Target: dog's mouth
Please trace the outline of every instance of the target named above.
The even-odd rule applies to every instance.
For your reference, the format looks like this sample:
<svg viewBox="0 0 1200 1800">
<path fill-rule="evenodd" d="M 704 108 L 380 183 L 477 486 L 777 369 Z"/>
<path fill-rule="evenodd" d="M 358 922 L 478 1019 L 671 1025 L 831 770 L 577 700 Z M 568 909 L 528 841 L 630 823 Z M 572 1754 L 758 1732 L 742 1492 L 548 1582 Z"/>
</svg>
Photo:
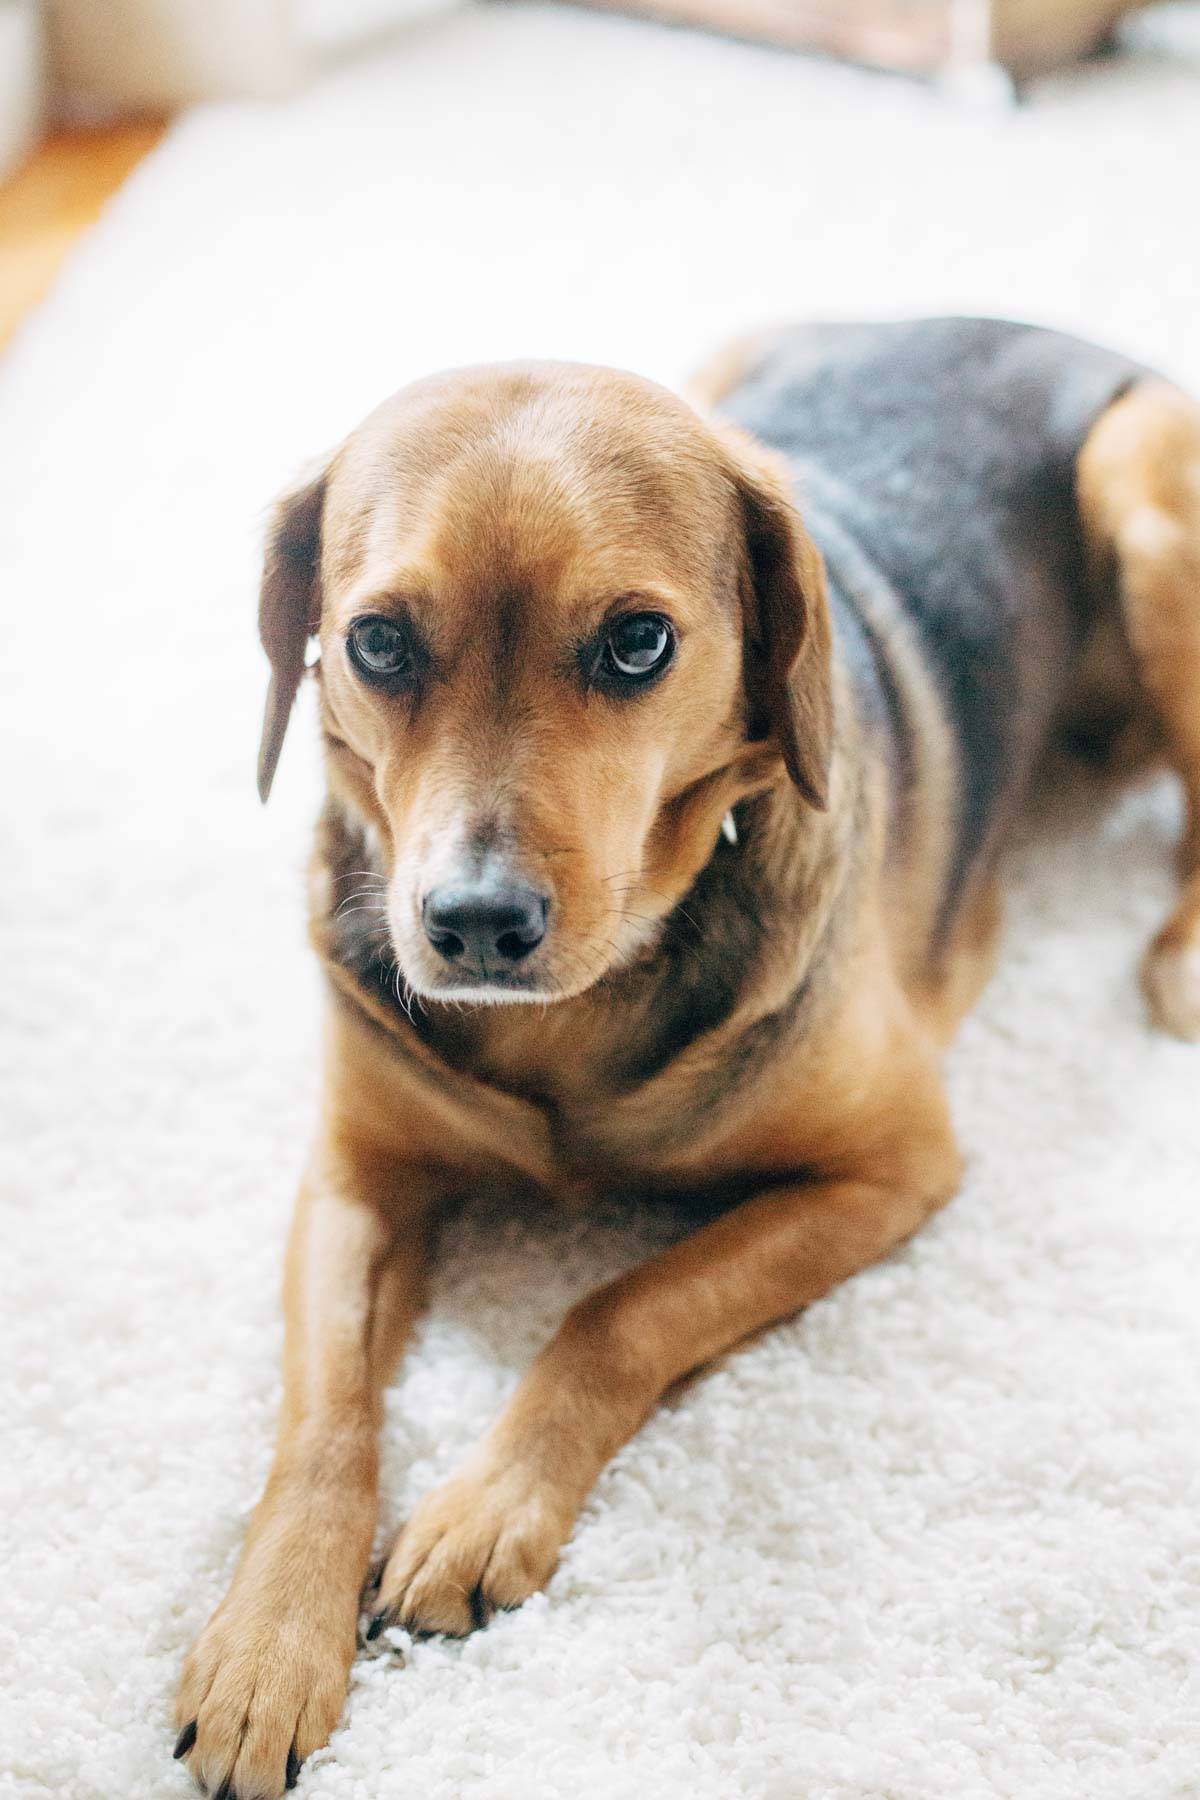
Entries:
<svg viewBox="0 0 1200 1800">
<path fill-rule="evenodd" d="M 417 941 L 410 935 L 407 945 L 397 951 L 409 991 L 422 1000 L 480 1006 L 526 1002 L 543 1004 L 575 997 L 600 982 L 613 964 L 612 947 L 573 943 L 565 933 L 550 932 L 542 943 L 524 954 L 504 956 L 503 951 L 485 956 L 464 951 L 448 958 L 427 940 Z"/>
<path fill-rule="evenodd" d="M 607 977 L 634 964 L 650 953 L 659 932 L 643 930 L 630 941 L 615 941 L 606 934 L 577 937 L 566 932 L 551 932 L 535 952 L 515 962 L 494 958 L 461 956 L 449 964 L 431 953 L 429 944 L 410 940 L 406 949 L 396 948 L 406 984 L 412 994 L 422 1000 L 470 1006 L 528 1002 L 542 1004 L 573 999 L 603 983 Z"/>
<path fill-rule="evenodd" d="M 480 1005 L 526 1001 L 543 1003 L 563 997 L 562 987 L 530 973 L 520 974 L 502 969 L 489 969 L 484 965 L 474 969 L 465 969 L 456 976 L 409 979 L 411 990 L 422 999 L 451 1001 L 457 1004 Z"/>
</svg>

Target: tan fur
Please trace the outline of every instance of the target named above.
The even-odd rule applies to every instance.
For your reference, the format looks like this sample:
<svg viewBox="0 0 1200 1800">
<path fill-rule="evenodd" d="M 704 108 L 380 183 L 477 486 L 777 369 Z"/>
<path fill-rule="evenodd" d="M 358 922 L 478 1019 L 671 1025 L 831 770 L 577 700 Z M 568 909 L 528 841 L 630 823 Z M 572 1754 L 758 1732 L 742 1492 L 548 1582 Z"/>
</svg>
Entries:
<svg viewBox="0 0 1200 1800">
<path fill-rule="evenodd" d="M 768 352 L 781 334 L 780 327 L 761 327 L 720 346 L 689 378 L 685 390 L 687 396 L 699 410 L 706 412 L 715 407 Z"/>
<path fill-rule="evenodd" d="M 950 851 L 953 746 L 938 694 L 902 615 L 880 618 L 916 741 L 902 834 L 891 787 L 831 654 L 821 564 L 769 457 L 649 384 L 606 372 L 538 367 L 440 376 L 389 401 L 282 510 L 267 559 L 262 632 L 275 669 L 262 763 L 268 787 L 310 632 L 320 631 L 322 709 L 332 803 L 314 856 L 313 935 L 332 986 L 324 1104 L 288 1257 L 284 1400 L 275 1463 L 230 1591 L 188 1660 L 177 1705 L 182 1751 L 201 1780 L 224 1796 L 274 1795 L 335 1724 L 344 1696 L 375 1515 L 380 1395 L 420 1300 L 430 1224 L 442 1202 L 485 1179 L 536 1185 L 573 1205 L 609 1188 L 696 1192 L 737 1201 L 707 1227 L 574 1307 L 464 1471 L 421 1503 L 392 1548 L 368 1607 L 415 1630 L 467 1632 L 546 1581 L 596 1475 L 672 1383 L 752 1332 L 812 1301 L 896 1245 L 954 1193 L 962 1170 L 939 1073 L 939 1053 L 991 968 L 999 906 L 990 874 L 968 889 L 946 944 L 935 945 L 934 918 Z M 1200 1028 L 1187 960 L 1200 954 L 1200 608 L 1200 459 L 1196 415 L 1169 390 L 1145 386 L 1112 409 L 1091 437 L 1080 471 L 1080 498 L 1096 551 L 1117 557 L 1136 665 L 1168 732 L 1190 805 L 1183 902 L 1152 951 L 1148 984 L 1162 1018 L 1185 1035 Z M 556 935 L 542 964 L 549 1006 L 444 1006 L 417 914 L 421 893 L 482 825 L 553 887 Z M 722 815 L 755 795 L 762 907 L 784 904 L 762 952 L 711 1031 L 654 1061 L 669 986 L 657 982 L 661 924 L 719 855 Z M 680 622 L 681 656 L 657 697 L 623 709 L 581 696 L 568 651 L 629 594 L 653 597 Z M 412 1021 L 346 959 L 339 920 L 345 832 L 379 848 L 379 903 L 420 1005 Z M 373 692 L 353 676 L 343 642 L 351 618 L 401 599 L 421 620 L 437 670 L 418 706 Z M 745 347 L 708 372 L 707 400 L 744 364 Z M 632 1049 L 648 1058 L 644 1075 L 618 1082 L 612 1072 Z"/>
<path fill-rule="evenodd" d="M 1143 967 L 1144 986 L 1152 1012 L 1161 1026 L 1184 1039 L 1200 1041 L 1200 407 L 1167 383 L 1146 380 L 1113 405 L 1095 427 L 1079 458 L 1080 507 L 1097 555 L 1115 563 L 1122 620 L 1140 689 L 1165 737 L 1168 757 L 1183 784 L 1186 812 L 1179 862 L 1183 885 L 1178 904 L 1149 949 Z"/>
</svg>

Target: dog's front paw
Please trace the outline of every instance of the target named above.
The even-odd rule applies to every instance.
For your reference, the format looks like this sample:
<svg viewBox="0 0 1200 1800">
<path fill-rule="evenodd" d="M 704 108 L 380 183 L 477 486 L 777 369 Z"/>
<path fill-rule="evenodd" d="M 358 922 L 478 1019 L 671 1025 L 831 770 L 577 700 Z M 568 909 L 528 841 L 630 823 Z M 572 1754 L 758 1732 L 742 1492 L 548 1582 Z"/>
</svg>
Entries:
<svg viewBox="0 0 1200 1800">
<path fill-rule="evenodd" d="M 384 1568 L 367 1637 L 374 1638 L 388 1625 L 398 1624 L 416 1633 L 442 1633 L 460 1637 L 486 1624 L 496 1610 L 516 1607 L 544 1585 L 553 1572 L 574 1520 L 574 1508 L 556 1499 L 549 1486 L 532 1471 L 516 1467 L 497 1469 L 483 1463 L 454 1479 L 423 1500 L 401 1532 Z"/>
<path fill-rule="evenodd" d="M 308 1583 L 301 1565 L 290 1572 L 290 1581 L 254 1581 L 241 1576 L 198 1640 L 185 1665 L 175 1708 L 179 1735 L 175 1752 L 215 1800 L 273 1800 L 295 1785 L 301 1762 L 328 1740 L 342 1712 L 355 1648 L 354 1617 L 330 1618 L 330 1597 Z"/>
</svg>

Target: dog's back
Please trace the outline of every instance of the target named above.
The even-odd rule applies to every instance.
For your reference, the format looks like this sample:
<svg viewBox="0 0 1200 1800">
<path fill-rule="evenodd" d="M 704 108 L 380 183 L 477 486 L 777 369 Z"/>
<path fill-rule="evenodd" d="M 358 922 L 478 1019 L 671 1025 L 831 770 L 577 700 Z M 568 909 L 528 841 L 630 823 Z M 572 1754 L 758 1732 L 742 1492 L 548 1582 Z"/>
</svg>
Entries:
<svg viewBox="0 0 1200 1800">
<path fill-rule="evenodd" d="M 938 319 L 906 323 L 798 326 L 766 341 L 718 403 L 724 416 L 787 458 L 804 518 L 826 558 L 835 629 L 865 710 L 887 741 L 899 802 L 917 779 L 930 727 L 948 741 L 956 803 L 939 914 L 945 928 L 973 871 L 985 865 L 1025 786 L 1101 601 L 1086 552 L 1076 489 L 1078 459 L 1097 418 L 1144 373 L 1131 360 L 1056 332 L 987 319 Z"/>
</svg>

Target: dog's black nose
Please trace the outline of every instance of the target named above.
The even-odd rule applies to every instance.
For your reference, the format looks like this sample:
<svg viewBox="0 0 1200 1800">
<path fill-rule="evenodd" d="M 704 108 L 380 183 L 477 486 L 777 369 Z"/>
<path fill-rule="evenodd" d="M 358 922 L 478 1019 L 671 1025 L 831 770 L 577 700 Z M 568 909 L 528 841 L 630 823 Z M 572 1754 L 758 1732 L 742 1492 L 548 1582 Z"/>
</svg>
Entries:
<svg viewBox="0 0 1200 1800">
<path fill-rule="evenodd" d="M 423 922 L 428 939 L 443 957 L 452 962 L 465 957 L 484 965 L 491 962 L 516 963 L 529 956 L 545 936 L 548 907 L 548 897 L 523 882 L 492 880 L 460 885 L 448 884 L 432 889 L 423 902 Z"/>
</svg>

